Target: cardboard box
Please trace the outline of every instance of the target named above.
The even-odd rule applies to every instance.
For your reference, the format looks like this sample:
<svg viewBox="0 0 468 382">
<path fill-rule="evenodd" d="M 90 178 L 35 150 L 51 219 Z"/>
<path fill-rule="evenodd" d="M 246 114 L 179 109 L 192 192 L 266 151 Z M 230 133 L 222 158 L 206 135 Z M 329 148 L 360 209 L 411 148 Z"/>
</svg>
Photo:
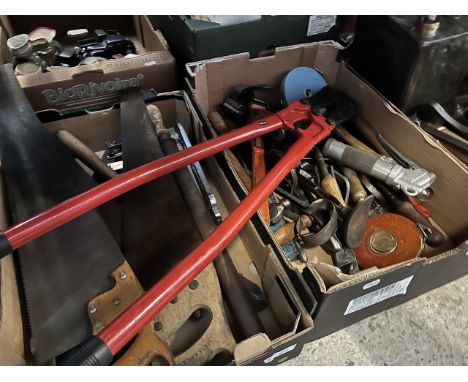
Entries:
<svg viewBox="0 0 468 382">
<path fill-rule="evenodd" d="M 263 243 L 252 223 L 248 224 L 227 248 L 239 273 L 261 290 L 265 298 L 266 305 L 259 314 L 267 332 L 259 334 L 237 343 L 232 358 L 225 361 L 238 365 L 256 364 L 273 365 L 296 356 L 302 349 L 304 335 L 311 331 L 313 324 L 309 311 L 305 309 L 288 276 L 271 246 Z M 120 110 L 106 110 L 43 124 L 52 134 L 63 128 L 71 132 L 96 152 L 104 150 L 106 141 L 120 138 Z M 194 136 L 202 136 L 202 124 L 186 93 L 178 91 L 164 94 L 154 102 L 161 110 L 166 128 L 180 122 L 185 128 L 194 143 Z M 203 162 L 223 215 L 232 210 L 240 202 L 214 157 Z M 3 296 L 6 292 L 16 292 L 16 285 L 12 276 L 1 273 L 2 290 L 1 303 L 8 302 Z M 13 364 L 15 354 L 10 354 L 9 349 L 1 347 L 0 352 L 0 363 Z M 0 321 L 0 339 L 4 322 L 8 323 L 18 314 L 18 309 L 5 312 L 7 321 Z M 5 328 L 6 338 L 12 341 L 21 322 L 16 318 L 16 329 Z M 0 229 L 5 227 L 5 212 L 1 208 L 5 205 L 0 203 Z M 201 344 L 200 353 L 211 346 L 210 340 Z M 11 255 L 1 260 L 2 269 L 11 259 Z M 206 305 L 210 307 L 210 302 L 206 300 Z M 19 298 L 16 293 L 16 306 Z M 186 361 L 189 365 L 192 360 Z"/>
<path fill-rule="evenodd" d="M 136 46 L 138 56 L 133 58 L 115 59 L 97 62 L 92 64 L 68 68 L 64 67 L 56 71 L 27 76 L 18 76 L 19 81 L 32 105 L 35 110 L 55 109 L 62 112 L 80 107 L 90 108 L 116 100 L 119 91 L 129 87 L 152 88 L 159 92 L 171 91 L 177 88 L 174 58 L 168 49 L 167 42 L 159 31 L 154 30 L 146 16 L 1 16 L 0 41 L 0 64 L 11 61 L 11 55 L 6 46 L 6 39 L 14 34 L 28 33 L 39 26 L 47 26 L 57 30 L 56 40 L 63 43 L 67 42 L 66 33 L 68 29 L 87 28 L 91 33 L 95 28 L 106 29 L 114 29 L 129 37 Z"/>
<path fill-rule="evenodd" d="M 466 212 L 468 205 L 468 168 L 433 138 L 411 122 L 408 118 L 359 77 L 344 63 L 338 60 L 340 49 L 335 43 L 325 42 L 278 48 L 273 57 L 251 58 L 245 53 L 187 64 L 188 79 L 187 84 L 204 119 L 207 129 L 212 135 L 216 134 L 205 116 L 218 106 L 235 85 L 255 85 L 262 84 L 278 86 L 286 73 L 297 66 L 307 66 L 317 68 L 325 77 L 328 84 L 344 92 L 353 98 L 357 104 L 361 118 L 377 132 L 383 133 L 387 140 L 405 155 L 415 160 L 420 166 L 436 173 L 438 178 L 432 187 L 434 194 L 425 204 L 432 212 L 432 218 L 447 236 L 446 242 L 442 247 L 425 251 L 422 256 L 410 261 L 381 269 L 371 268 L 351 276 L 342 274 L 336 267 L 323 263 L 309 264 L 301 270 L 294 268 L 277 244 L 270 229 L 258 215 L 252 219 L 262 239 L 274 248 L 296 286 L 298 294 L 303 296 L 312 291 L 319 301 L 318 309 L 312 313 L 314 328 L 310 334 L 309 340 L 317 339 L 381 311 L 400 304 L 468 273 L 468 216 Z M 247 194 L 226 154 L 217 157 L 241 199 Z M 305 283 L 298 282 L 297 277 L 301 277 Z"/>
<path fill-rule="evenodd" d="M 148 16 L 154 27 L 162 30 L 177 58 L 185 63 L 243 52 L 249 52 L 254 57 L 270 54 L 276 47 L 300 43 L 332 39 L 337 39 L 350 19 L 350 16 L 313 16 L 299 15 L 277 16 L 268 15 L 258 16 L 241 16 L 208 16 L 157 15 Z M 234 18 L 240 19 L 244 18 L 244 22 L 222 24 L 218 23 L 222 17 L 228 17 L 230 22 Z"/>
</svg>

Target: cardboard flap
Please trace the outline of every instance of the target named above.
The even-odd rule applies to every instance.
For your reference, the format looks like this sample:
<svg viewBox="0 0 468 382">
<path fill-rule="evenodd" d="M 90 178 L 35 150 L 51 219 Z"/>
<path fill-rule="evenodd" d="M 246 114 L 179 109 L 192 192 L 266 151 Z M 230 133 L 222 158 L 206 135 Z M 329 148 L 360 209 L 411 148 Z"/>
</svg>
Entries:
<svg viewBox="0 0 468 382">
<path fill-rule="evenodd" d="M 236 345 L 234 352 L 234 357 L 236 364 L 241 365 L 254 358 L 266 352 L 271 346 L 271 342 L 267 335 L 263 333 L 260 333 L 243 341 Z"/>
</svg>

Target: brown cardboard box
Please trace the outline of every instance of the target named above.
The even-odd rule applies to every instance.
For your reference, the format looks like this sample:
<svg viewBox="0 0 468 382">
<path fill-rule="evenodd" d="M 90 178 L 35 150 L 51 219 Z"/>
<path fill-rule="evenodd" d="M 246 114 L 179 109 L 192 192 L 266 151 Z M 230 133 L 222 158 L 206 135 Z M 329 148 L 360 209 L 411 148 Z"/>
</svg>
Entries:
<svg viewBox="0 0 468 382">
<path fill-rule="evenodd" d="M 258 313 L 267 331 L 236 343 L 231 359 L 223 358 L 224 362 L 231 362 L 238 365 L 255 364 L 275 364 L 296 356 L 302 349 L 304 336 L 312 329 L 313 323 L 308 311 L 304 307 L 289 278 L 271 247 L 263 243 L 252 223 L 248 224 L 227 248 L 239 273 L 261 290 L 265 298 L 266 306 Z M 52 134 L 59 130 L 64 129 L 71 132 L 96 152 L 104 150 L 106 141 L 120 138 L 120 110 L 107 110 L 43 124 Z M 202 125 L 186 93 L 178 91 L 164 94 L 160 99 L 154 102 L 160 109 L 167 127 L 173 126 L 179 121 L 186 129 L 193 142 L 193 137 L 201 135 Z M 12 343 L 20 328 L 20 320 L 13 318 L 18 316 L 18 297 L 16 291 L 16 285 L 12 276 L 11 255 L 1 260 L 1 265 L 10 265 L 10 274 L 0 274 L 2 285 L 0 304 L 9 303 L 16 309 L 4 312 L 6 320 L 0 322 L 0 339 L 5 338 Z M 209 158 L 204 164 L 223 216 L 233 209 L 240 201 L 214 158 Z M 0 364 L 20 363 L 21 358 L 5 347 L 0 349 Z M 214 341 L 204 338 L 204 342 L 198 341 L 200 354 L 210 348 Z M 1 208 L 6 206 L 0 201 L 0 224 L 5 228 L 5 214 Z M 193 359 L 186 360 L 187 364 L 196 364 L 198 353 L 194 352 Z M 21 349 L 22 343 L 17 339 L 15 344 Z M 4 326 L 14 321 L 16 325 L 12 327 Z M 8 292 L 15 297 L 4 296 Z M 205 305 L 211 306 L 208 300 Z"/>
<path fill-rule="evenodd" d="M 146 16 L 0 16 L 0 63 L 11 61 L 11 55 L 6 46 L 6 41 L 9 36 L 22 33 L 28 33 L 39 26 L 47 26 L 57 30 L 56 39 L 61 42 L 67 41 L 66 36 L 67 29 L 87 28 L 90 32 L 97 28 L 106 29 L 115 29 L 127 36 L 134 42 L 137 50 L 137 57 L 103 61 L 87 65 L 61 69 L 51 72 L 28 76 L 19 76 L 18 79 L 33 107 L 36 111 L 51 109 L 62 111 L 84 107 L 88 108 L 115 100 L 118 92 L 124 88 L 131 87 L 151 88 L 159 92 L 171 91 L 177 88 L 174 58 L 168 49 L 167 42 L 159 31 L 155 31 Z"/>
<path fill-rule="evenodd" d="M 343 274 L 334 266 L 324 263 L 310 263 L 304 267 L 296 268 L 288 260 L 277 244 L 268 226 L 257 216 L 252 219 L 262 239 L 274 247 L 293 281 L 293 274 L 306 281 L 307 287 L 319 298 L 319 306 L 313 314 L 314 326 L 310 339 L 322 337 L 378 312 L 400 304 L 425 292 L 468 273 L 468 216 L 466 212 L 468 205 L 468 168 L 438 142 L 411 122 L 408 118 L 361 79 L 345 64 L 338 60 L 340 49 L 333 43 L 326 42 L 278 48 L 273 56 L 251 59 L 247 53 L 240 54 L 187 64 L 188 79 L 187 83 L 208 129 L 215 136 L 214 131 L 205 116 L 218 106 L 235 85 L 255 85 L 262 84 L 278 86 L 286 73 L 297 66 L 307 66 L 317 68 L 325 77 L 328 84 L 346 93 L 356 101 L 361 118 L 377 132 L 381 133 L 405 155 L 415 160 L 419 165 L 436 173 L 438 178 L 432 187 L 434 194 L 425 204 L 432 212 L 433 221 L 447 234 L 447 241 L 442 247 L 425 251 L 421 257 L 399 264 L 381 269 L 371 268 L 351 276 Z M 228 159 L 224 154 L 219 160 L 241 199 L 246 192 Z M 305 292 L 301 283 L 296 282 L 297 292 L 303 296 Z"/>
</svg>

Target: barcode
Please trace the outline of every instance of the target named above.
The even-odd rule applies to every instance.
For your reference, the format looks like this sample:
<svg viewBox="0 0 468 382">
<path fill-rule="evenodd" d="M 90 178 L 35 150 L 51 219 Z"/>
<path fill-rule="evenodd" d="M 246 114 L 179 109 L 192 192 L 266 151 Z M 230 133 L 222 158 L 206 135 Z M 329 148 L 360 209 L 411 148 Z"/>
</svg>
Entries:
<svg viewBox="0 0 468 382">
<path fill-rule="evenodd" d="M 407 288 L 415 275 L 413 275 L 404 279 L 372 292 L 365 295 L 359 297 L 350 301 L 344 314 L 345 315 L 355 312 L 390 298 L 397 295 L 402 295 L 406 294 Z"/>
</svg>

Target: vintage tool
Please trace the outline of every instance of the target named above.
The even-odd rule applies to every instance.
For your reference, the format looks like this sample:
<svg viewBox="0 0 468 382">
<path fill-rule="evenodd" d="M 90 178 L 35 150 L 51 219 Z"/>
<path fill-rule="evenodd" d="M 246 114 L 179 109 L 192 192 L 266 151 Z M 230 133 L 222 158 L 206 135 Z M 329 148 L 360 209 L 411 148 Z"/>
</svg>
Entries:
<svg viewBox="0 0 468 382">
<path fill-rule="evenodd" d="M 342 272 L 349 274 L 353 274 L 359 271 L 357 259 L 354 250 L 343 245 L 338 238 L 336 234 L 334 234 L 329 241 L 325 243 L 324 248 L 329 252 L 330 252 L 333 259 L 333 262 L 336 267 L 340 268 Z"/>
<path fill-rule="evenodd" d="M 223 101 L 220 108 L 233 120 L 242 125 L 246 123 L 251 117 L 251 112 L 252 108 L 257 107 L 274 112 L 275 108 L 264 100 L 256 97 L 255 92 L 259 90 L 267 90 L 272 88 L 266 85 L 247 86 L 243 85 L 239 85 L 234 87 L 228 96 Z"/>
<path fill-rule="evenodd" d="M 293 102 L 298 101 L 305 97 L 309 97 L 316 93 L 328 84 L 321 73 L 316 69 L 308 67 L 296 67 L 289 72 L 284 78 L 281 84 L 281 95 L 282 103 L 285 107 Z"/>
<path fill-rule="evenodd" d="M 360 246 L 356 248 L 355 252 L 360 267 L 366 269 L 374 266 L 380 268 L 399 263 L 412 259 L 420 255 L 424 247 L 423 234 L 416 224 L 410 220 L 400 215 L 388 213 L 372 216 L 369 219 L 364 238 Z"/>
<path fill-rule="evenodd" d="M 253 140 L 252 145 L 252 188 L 259 184 L 266 174 L 265 153 L 263 137 L 258 137 Z M 269 204 L 267 199 L 262 205 L 259 211 L 261 215 L 266 222 L 269 222 Z"/>
<path fill-rule="evenodd" d="M 463 138 L 450 130 L 443 126 L 437 127 L 431 127 L 428 123 L 421 122 L 419 125 L 423 130 L 439 139 L 443 141 L 451 144 L 466 154 L 468 154 L 468 141 Z"/>
<path fill-rule="evenodd" d="M 363 151 L 342 143 L 332 138 L 325 143 L 323 151 L 326 156 L 365 174 L 376 178 L 383 181 L 387 184 L 401 190 L 410 196 L 423 195 L 428 195 L 428 187 L 436 180 L 436 175 L 422 168 L 405 168 L 397 163 L 391 158 L 383 156 L 377 158 Z"/>
<path fill-rule="evenodd" d="M 390 154 L 386 150 L 380 143 L 376 136 L 376 132 L 361 115 L 353 120 L 353 125 L 365 138 L 379 154 L 388 156 Z M 353 145 L 352 143 L 347 142 L 348 144 Z M 357 139 L 355 140 L 360 142 Z"/>
<path fill-rule="evenodd" d="M 394 212 L 406 217 L 416 223 L 428 228 L 430 232 L 427 233 L 425 241 L 428 246 L 437 247 L 443 244 L 444 240 L 444 236 L 415 206 L 401 196 L 397 196 L 397 194 L 392 192 L 383 184 L 379 182 L 375 182 L 375 186 L 378 188 L 379 192 L 383 195 Z"/>
<path fill-rule="evenodd" d="M 144 291 L 128 263 L 126 261 L 111 274 L 116 283 L 112 289 L 94 298 L 88 304 L 88 313 L 94 335 L 96 335 L 135 300 L 144 293 Z M 144 366 L 151 365 L 154 360 L 163 360 L 165 365 L 174 365 L 174 357 L 167 343 L 160 339 L 155 328 L 155 319 L 142 329 L 128 350 L 117 359 L 118 360 L 112 364 L 118 366 Z"/>
<path fill-rule="evenodd" d="M 334 135 L 335 134 L 343 140 L 343 141 L 352 146 L 363 151 L 376 157 L 376 158 L 379 157 L 379 154 L 373 150 L 368 146 L 359 140 L 341 126 L 337 126 L 334 131 Z"/>
<path fill-rule="evenodd" d="M 412 119 L 422 128 L 427 132 L 442 140 L 451 144 L 465 152 L 468 152 L 468 129 L 466 117 L 456 119 L 449 114 L 439 103 L 433 102 L 431 103 L 418 106 L 413 112 Z"/>
<path fill-rule="evenodd" d="M 366 222 L 372 202 L 372 197 L 367 198 L 360 202 L 353 209 L 348 206 L 340 210 L 342 224 L 338 225 L 338 213 L 335 208 L 335 204 L 323 194 L 317 184 L 320 178 L 318 172 L 315 177 L 308 172 L 314 168 L 307 163 L 303 163 L 299 172 L 302 186 L 310 192 L 312 196 L 325 198 L 316 200 L 312 205 L 317 204 L 318 211 L 322 211 L 322 216 L 313 214 L 314 219 L 318 221 L 323 228 L 315 234 L 300 235 L 306 247 L 313 247 L 318 245 L 323 246 L 332 257 L 334 265 L 340 268 L 343 272 L 351 274 L 359 270 L 356 258 L 354 252 L 350 246 L 357 246 L 362 239 Z M 344 246 L 340 241 L 337 234 L 339 232 L 346 242 Z M 325 219 L 322 217 L 325 212 Z M 313 209 L 309 207 L 309 212 Z"/>
<path fill-rule="evenodd" d="M 98 173 L 107 179 L 111 179 L 119 175 L 113 170 L 101 161 L 101 160 L 91 149 L 82 142 L 71 133 L 65 130 L 61 130 L 56 133 L 56 135 L 60 142 L 66 146 L 71 152 L 73 154 L 92 170 Z"/>
<path fill-rule="evenodd" d="M 373 145 L 378 151 L 378 153 L 345 130 L 339 125 L 334 131 L 339 137 L 352 146 L 362 150 L 372 155 L 379 156 L 379 153 L 385 155 L 389 155 L 393 153 L 398 157 L 403 158 L 408 162 L 414 163 L 404 156 L 387 142 L 387 148 L 389 144 L 391 147 L 390 154 L 382 145 L 375 133 L 367 123 L 360 117 L 356 117 L 354 121 L 360 132 L 364 134 L 365 136 Z M 372 194 L 379 203 L 385 204 L 386 200 L 379 191 L 372 183 L 367 176 L 361 173 L 358 177 L 363 186 Z M 411 204 L 427 217 L 431 215 L 430 211 L 410 196 L 406 195 L 406 197 Z"/>
<path fill-rule="evenodd" d="M 367 194 L 359 178 L 357 173 L 352 169 L 347 167 L 343 167 L 343 173 L 349 181 L 350 185 L 350 196 L 352 201 L 356 204 L 366 199 Z"/>
<path fill-rule="evenodd" d="M 126 193 L 121 199 L 123 218 L 123 251 L 127 260 L 145 290 L 162 276 L 187 253 L 191 251 L 200 241 L 200 237 L 197 232 L 192 229 L 195 223 L 186 205 L 172 174 L 147 184 L 133 191 Z M 164 156 L 153 125 L 148 114 L 141 92 L 138 88 L 130 88 L 121 93 L 121 124 L 122 156 L 124 173 L 119 178 L 127 172 L 139 166 Z"/>
<path fill-rule="evenodd" d="M 373 199 L 373 197 L 366 198 L 357 203 L 354 208 L 350 208 L 343 198 L 339 187 L 334 177 L 328 172 L 323 156 L 318 149 L 314 149 L 314 157 L 316 161 L 321 179 L 320 185 L 323 191 L 335 201 L 341 207 L 340 212 L 341 219 L 343 220 L 343 237 L 345 245 L 349 248 L 354 248 L 358 246 L 362 239 L 369 212 Z"/>
<path fill-rule="evenodd" d="M 296 223 L 296 231 L 301 241 L 303 242 L 304 246 L 310 248 L 320 246 L 329 241 L 336 231 L 338 226 L 338 214 L 333 204 L 328 199 L 316 199 L 310 206 L 309 211 L 309 219 L 312 219 L 310 225 L 307 220 L 302 219 L 298 219 Z M 304 233 L 302 229 L 311 227 L 311 228 L 309 233 Z M 303 226 L 305 222 L 307 225 Z"/>
<path fill-rule="evenodd" d="M 355 106 L 351 99 L 336 90 L 326 87 L 309 99 L 295 103 L 278 113 L 220 137 L 201 143 L 180 153 L 172 154 L 108 181 L 83 194 L 46 211 L 21 224 L 5 230 L 2 237 L 2 254 L 51 230 L 110 199 L 158 177 L 186 166 L 194 161 L 200 160 L 234 145 L 254 138 L 259 135 L 283 128 L 294 129 L 298 138 L 285 155 L 266 176 L 259 186 L 253 189 L 239 205 L 204 242 L 187 256 L 99 334 L 81 345 L 63 364 L 97 365 L 110 363 L 114 355 L 120 350 L 197 275 L 217 254 L 221 252 L 238 233 L 258 208 L 297 163 L 302 158 L 321 140 L 329 135 L 334 126 L 325 121 L 342 122 L 355 114 Z M 293 126 L 301 121 L 307 121 L 297 130 Z M 60 215 L 59 211 L 68 206 L 67 213 Z M 312 115 L 312 110 L 322 112 L 321 116 Z M 44 224 L 44 216 L 49 216 L 48 224 Z M 95 194 L 95 198 L 89 197 Z M 41 222 L 40 227 L 36 223 Z"/>
<path fill-rule="evenodd" d="M 292 222 L 284 225 L 277 229 L 274 233 L 275 239 L 277 240 L 278 244 L 282 246 L 296 237 L 296 222 Z M 300 215 L 300 226 L 302 229 L 310 227 L 312 224 L 311 218 L 307 215 Z"/>
<path fill-rule="evenodd" d="M 224 120 L 218 111 L 213 111 L 209 113 L 208 114 L 208 118 L 212 126 L 217 134 L 223 134 L 229 132 L 230 130 L 227 126 Z"/>
<path fill-rule="evenodd" d="M 108 277 L 125 259 L 99 213 L 108 216 L 104 206 L 97 211 L 91 211 L 20 248 L 18 256 L 31 336 L 30 344 L 35 363 L 43 364 L 88 338 L 92 335 L 86 308 L 89 301 L 112 287 L 112 283 Z M 2 102 L 0 110 L 0 138 L 2 170 L 13 221 L 19 224 L 32 215 L 43 211 L 93 187 L 96 183 L 79 165 L 65 148 L 43 126 L 37 118 L 16 79 L 11 64 L 0 66 L 0 98 Z M 11 251 L 8 247 L 3 255 Z"/>
<path fill-rule="evenodd" d="M 378 189 L 365 174 L 358 174 L 359 179 L 364 188 L 371 194 L 372 194 L 377 202 L 381 204 L 386 204 L 387 200 L 386 199 Z"/>
<path fill-rule="evenodd" d="M 159 108 L 155 105 L 151 104 L 146 105 L 146 107 L 147 111 L 154 128 L 156 133 L 160 129 L 164 128 L 163 120 L 162 115 Z"/>
<path fill-rule="evenodd" d="M 273 111 L 273 107 L 267 102 L 255 96 L 255 91 L 263 89 L 263 90 L 272 88 L 264 85 L 254 86 L 247 86 L 239 85 L 234 88 L 228 97 L 226 97 L 221 105 L 221 109 L 237 123 L 244 124 L 256 116 L 252 111 L 256 109 Z M 262 180 L 266 172 L 265 157 L 265 153 L 263 137 L 257 137 L 252 141 L 251 156 L 251 186 L 254 187 Z M 220 131 L 225 131 L 227 128 L 219 113 L 211 114 L 211 118 L 215 128 Z M 265 201 L 259 211 L 260 214 L 267 223 L 269 220 L 269 212 L 268 201 Z"/>
<path fill-rule="evenodd" d="M 291 206 L 291 203 L 289 199 L 284 198 L 278 202 L 270 203 L 269 208 L 270 208 L 269 212 L 270 216 L 270 225 L 275 225 L 279 223 L 283 218 L 285 216 L 293 220 L 297 219 L 300 216 L 296 214 L 293 214 L 298 216 L 291 217 L 292 211 L 290 210 Z"/>
<path fill-rule="evenodd" d="M 240 280 L 240 278 L 227 250 L 223 250 L 213 261 L 224 294 L 231 311 L 242 330 L 245 339 L 254 335 L 265 331 Z M 174 172 L 175 179 L 198 227 L 201 236 L 204 240 L 214 231 L 218 222 L 208 213 L 204 203 L 202 193 L 210 192 L 205 189 L 197 189 L 189 172 L 185 168 Z M 178 152 L 177 140 L 180 139 L 175 129 L 166 129 L 162 127 L 157 132 L 162 147 L 165 154 L 168 155 Z M 184 130 L 182 126 L 178 124 L 178 131 Z M 212 197 L 216 203 L 215 197 L 213 193 Z"/>
<path fill-rule="evenodd" d="M 216 224 L 220 224 L 222 222 L 222 218 L 221 213 L 214 194 L 208 181 L 205 174 L 200 162 L 195 162 L 189 166 L 189 167 L 195 179 L 197 185 L 199 189 L 207 207 L 215 220 Z M 186 149 L 192 147 L 192 145 L 185 130 L 181 124 L 177 122 L 177 130 L 179 138 L 178 141 L 181 143 L 182 149 Z M 179 188 L 181 187 L 179 184 Z"/>
<path fill-rule="evenodd" d="M 154 327 L 159 336 L 167 342 L 173 350 L 176 365 L 187 366 L 196 366 L 208 364 L 219 356 L 224 356 L 227 363 L 231 361 L 236 342 L 233 337 L 226 318 L 218 278 L 212 264 L 210 264 L 179 293 L 155 318 Z"/>
<path fill-rule="evenodd" d="M 247 172 L 247 171 L 236 156 L 235 156 L 231 150 L 227 149 L 224 152 L 244 187 L 248 192 L 252 187 L 252 181 L 251 176 Z M 226 133 L 232 130 L 227 127 L 227 126 L 222 116 L 217 111 L 213 111 L 208 114 L 208 118 L 213 128 L 218 135 Z"/>
<path fill-rule="evenodd" d="M 347 205 L 343 198 L 335 177 L 330 174 L 326 165 L 322 153 L 317 149 L 313 149 L 313 155 L 317 165 L 319 172 L 321 178 L 320 185 L 323 191 L 337 203 L 341 207 L 346 209 Z"/>
</svg>

